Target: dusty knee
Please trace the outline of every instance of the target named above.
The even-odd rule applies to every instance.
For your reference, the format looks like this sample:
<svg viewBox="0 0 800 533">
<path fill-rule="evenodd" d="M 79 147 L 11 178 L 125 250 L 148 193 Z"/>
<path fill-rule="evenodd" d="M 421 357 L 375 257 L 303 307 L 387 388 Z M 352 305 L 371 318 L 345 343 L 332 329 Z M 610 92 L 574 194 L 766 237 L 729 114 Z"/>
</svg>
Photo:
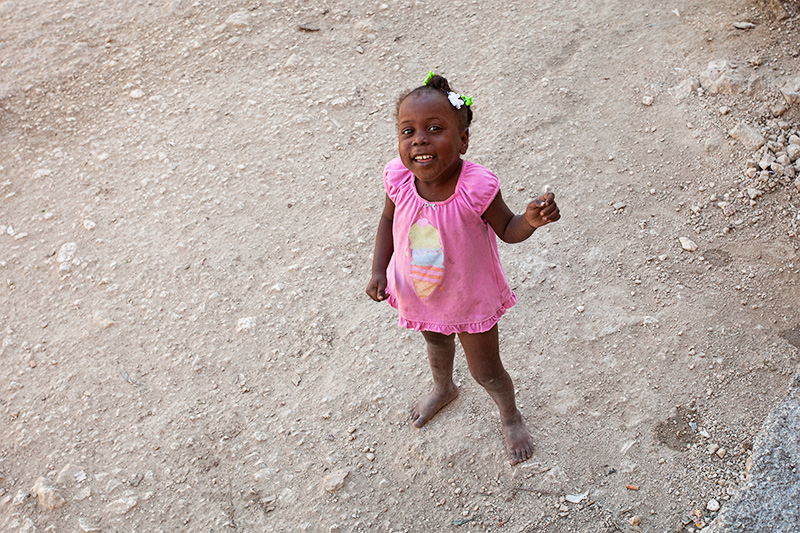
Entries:
<svg viewBox="0 0 800 533">
<path fill-rule="evenodd" d="M 505 370 L 500 371 L 480 372 L 475 371 L 471 371 L 471 374 L 477 383 L 487 389 L 494 390 L 504 386 L 510 378 Z"/>
</svg>

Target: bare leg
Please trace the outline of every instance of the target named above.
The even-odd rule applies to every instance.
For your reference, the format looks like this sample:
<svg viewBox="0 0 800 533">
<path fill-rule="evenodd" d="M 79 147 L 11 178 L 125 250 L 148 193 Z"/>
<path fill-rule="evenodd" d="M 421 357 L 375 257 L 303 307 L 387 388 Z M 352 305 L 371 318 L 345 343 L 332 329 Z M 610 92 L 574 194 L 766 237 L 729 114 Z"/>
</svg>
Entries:
<svg viewBox="0 0 800 533">
<path fill-rule="evenodd" d="M 458 396 L 458 389 L 452 379 L 455 350 L 454 335 L 445 335 L 433 332 L 424 331 L 422 332 L 427 344 L 428 358 L 433 378 L 433 391 L 427 395 L 420 398 L 410 411 L 411 419 L 414 426 L 421 427 L 440 410 Z"/>
<path fill-rule="evenodd" d="M 483 386 L 498 406 L 509 460 L 512 465 L 525 461 L 533 455 L 534 446 L 531 436 L 515 403 L 513 382 L 503 366 L 499 354 L 499 342 L 497 324 L 489 332 L 474 334 L 460 333 L 459 338 L 464 349 L 471 374 L 479 384 Z"/>
</svg>

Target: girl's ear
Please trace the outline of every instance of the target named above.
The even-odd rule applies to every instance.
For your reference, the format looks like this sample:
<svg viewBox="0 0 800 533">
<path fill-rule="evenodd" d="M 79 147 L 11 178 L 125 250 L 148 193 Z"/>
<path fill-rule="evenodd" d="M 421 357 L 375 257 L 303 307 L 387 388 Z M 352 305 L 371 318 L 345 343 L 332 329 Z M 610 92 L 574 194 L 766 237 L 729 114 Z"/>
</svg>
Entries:
<svg viewBox="0 0 800 533">
<path fill-rule="evenodd" d="M 461 131 L 460 136 L 461 145 L 460 148 L 460 154 L 465 154 L 467 150 L 469 143 L 469 128 L 465 128 Z"/>
</svg>

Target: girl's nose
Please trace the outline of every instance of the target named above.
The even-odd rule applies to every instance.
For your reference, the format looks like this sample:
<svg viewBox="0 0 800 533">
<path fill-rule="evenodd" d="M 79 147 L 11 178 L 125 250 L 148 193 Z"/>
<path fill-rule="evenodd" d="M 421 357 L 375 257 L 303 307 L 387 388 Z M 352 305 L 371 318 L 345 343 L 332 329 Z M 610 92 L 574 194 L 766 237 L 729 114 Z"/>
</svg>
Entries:
<svg viewBox="0 0 800 533">
<path fill-rule="evenodd" d="M 414 145 L 428 144 L 427 143 L 427 137 L 424 132 L 417 132 L 412 141 Z"/>
</svg>

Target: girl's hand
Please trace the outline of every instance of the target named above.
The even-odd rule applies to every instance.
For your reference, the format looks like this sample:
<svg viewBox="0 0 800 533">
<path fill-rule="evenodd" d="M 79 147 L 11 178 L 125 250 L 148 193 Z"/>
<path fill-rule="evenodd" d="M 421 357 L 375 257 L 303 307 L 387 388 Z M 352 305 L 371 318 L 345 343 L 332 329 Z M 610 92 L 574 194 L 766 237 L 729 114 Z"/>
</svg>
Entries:
<svg viewBox="0 0 800 533">
<path fill-rule="evenodd" d="M 385 292 L 387 282 L 385 274 L 373 274 L 366 290 L 367 295 L 375 301 L 379 302 L 384 300 L 388 297 Z"/>
<path fill-rule="evenodd" d="M 553 193 L 546 193 L 528 204 L 524 216 L 527 222 L 534 228 L 538 228 L 552 222 L 554 222 L 560 219 L 560 211 L 555 201 L 555 197 Z"/>
</svg>

